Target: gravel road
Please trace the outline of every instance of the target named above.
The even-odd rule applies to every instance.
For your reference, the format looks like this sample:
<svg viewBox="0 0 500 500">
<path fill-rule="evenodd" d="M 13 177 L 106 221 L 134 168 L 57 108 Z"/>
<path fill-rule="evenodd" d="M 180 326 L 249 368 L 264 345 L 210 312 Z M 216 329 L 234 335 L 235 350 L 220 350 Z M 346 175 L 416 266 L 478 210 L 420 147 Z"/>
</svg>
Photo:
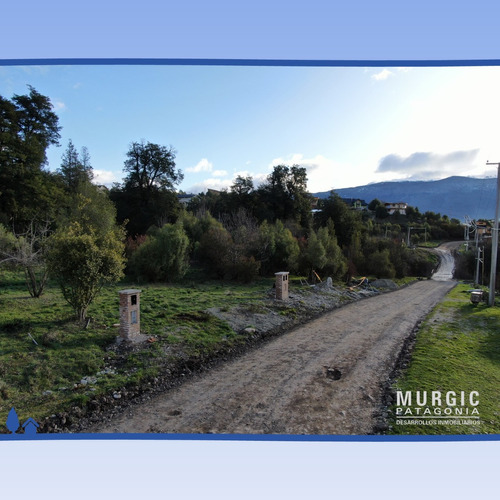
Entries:
<svg viewBox="0 0 500 500">
<path fill-rule="evenodd" d="M 382 386 L 386 382 L 406 339 L 419 321 L 421 321 L 456 283 L 449 281 L 454 263 L 445 257 L 436 274 L 439 279 L 422 281 L 395 292 L 378 295 L 332 311 L 271 341 L 241 357 L 190 379 L 180 386 L 137 406 L 131 406 L 110 422 L 97 425 L 89 432 L 235 433 L 254 434 L 368 434 L 373 432 L 382 402 Z M 448 248 L 441 251 L 446 255 Z"/>
</svg>

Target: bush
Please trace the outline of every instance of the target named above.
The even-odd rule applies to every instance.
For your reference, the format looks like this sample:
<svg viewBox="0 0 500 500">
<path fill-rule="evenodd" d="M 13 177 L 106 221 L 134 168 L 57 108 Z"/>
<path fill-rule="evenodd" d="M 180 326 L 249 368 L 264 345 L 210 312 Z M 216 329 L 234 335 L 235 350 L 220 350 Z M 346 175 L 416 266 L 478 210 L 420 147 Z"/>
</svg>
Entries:
<svg viewBox="0 0 500 500">
<path fill-rule="evenodd" d="M 189 268 L 188 252 L 189 246 L 189 240 L 181 224 L 166 224 L 151 236 L 147 236 L 145 240 L 130 257 L 128 268 L 130 273 L 138 280 L 171 282 L 183 277 Z"/>
<path fill-rule="evenodd" d="M 122 278 L 124 265 L 124 246 L 121 240 L 124 232 L 119 228 L 99 236 L 95 232 L 85 233 L 77 222 L 59 231 L 50 238 L 48 243 L 49 247 L 47 259 L 50 273 L 59 284 L 64 297 L 74 309 L 77 316 L 81 321 L 85 320 L 87 309 L 99 292 L 104 284 L 112 283 Z"/>
<path fill-rule="evenodd" d="M 390 260 L 389 250 L 385 249 L 387 250 L 377 251 L 371 254 L 366 260 L 366 273 L 374 275 L 378 278 L 387 278 L 391 279 L 395 277 L 396 273 L 393 265 Z"/>
<path fill-rule="evenodd" d="M 261 264 L 260 262 L 255 260 L 256 259 L 252 256 L 248 258 L 246 257 L 241 257 L 235 266 L 234 272 L 234 276 L 236 279 L 245 283 L 248 283 L 254 280 L 258 275 Z"/>
</svg>

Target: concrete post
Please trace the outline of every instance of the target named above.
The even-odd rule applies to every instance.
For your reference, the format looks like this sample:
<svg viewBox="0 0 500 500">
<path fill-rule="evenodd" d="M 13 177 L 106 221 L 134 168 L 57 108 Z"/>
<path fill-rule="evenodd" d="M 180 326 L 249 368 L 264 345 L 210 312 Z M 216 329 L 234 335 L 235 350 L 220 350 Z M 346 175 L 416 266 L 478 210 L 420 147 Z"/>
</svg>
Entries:
<svg viewBox="0 0 500 500">
<path fill-rule="evenodd" d="M 133 289 L 119 290 L 120 304 L 119 308 L 120 314 L 120 321 L 119 336 L 125 340 L 132 340 L 140 334 L 140 296 L 141 290 Z"/>
<path fill-rule="evenodd" d="M 276 282 L 275 286 L 276 290 L 276 300 L 287 300 L 289 297 L 289 282 L 288 278 L 289 276 L 289 272 L 279 272 L 275 274 L 276 278 Z"/>
</svg>

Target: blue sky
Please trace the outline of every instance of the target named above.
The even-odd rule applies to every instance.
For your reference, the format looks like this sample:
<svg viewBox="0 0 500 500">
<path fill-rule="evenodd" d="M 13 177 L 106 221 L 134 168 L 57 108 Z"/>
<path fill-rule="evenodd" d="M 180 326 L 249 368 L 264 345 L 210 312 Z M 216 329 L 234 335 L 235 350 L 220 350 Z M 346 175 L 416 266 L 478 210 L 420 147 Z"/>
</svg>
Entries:
<svg viewBox="0 0 500 500">
<path fill-rule="evenodd" d="M 189 192 L 228 188 L 237 175 L 251 175 L 257 184 L 265 178 L 276 164 L 298 164 L 307 167 L 310 191 L 315 192 L 389 180 L 410 179 L 414 180 L 443 178 L 450 175 L 495 176 L 495 171 L 484 163 L 499 160 L 496 119 L 500 114 L 500 67 L 373 67 L 326 67 L 166 66 L 131 65 L 113 66 L 41 66 L 0 66 L 0 94 L 7 98 L 27 92 L 28 84 L 50 97 L 62 125 L 61 148 L 51 147 L 48 154 L 50 170 L 56 170 L 70 138 L 78 149 L 85 145 L 89 150 L 98 183 L 121 182 L 126 151 L 131 142 L 143 140 L 174 147 L 177 152 L 176 165 L 186 175 L 179 189 Z"/>
</svg>

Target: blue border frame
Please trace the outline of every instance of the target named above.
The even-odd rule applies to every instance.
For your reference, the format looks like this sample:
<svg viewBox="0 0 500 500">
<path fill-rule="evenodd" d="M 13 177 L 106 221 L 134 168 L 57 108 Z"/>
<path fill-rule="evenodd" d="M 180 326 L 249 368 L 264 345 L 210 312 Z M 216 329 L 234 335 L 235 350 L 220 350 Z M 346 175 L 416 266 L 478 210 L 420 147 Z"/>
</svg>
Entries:
<svg viewBox="0 0 500 500">
<path fill-rule="evenodd" d="M 126 65 L 233 66 L 300 67 L 458 67 L 500 66 L 500 59 L 434 60 L 316 60 L 272 59 L 230 59 L 176 58 L 44 58 L 42 59 L 0 59 L 0 66 L 81 65 Z M 297 435 L 219 434 L 182 434 L 162 433 L 158 434 L 132 433 L 46 433 L 41 433 L 31 437 L 20 434 L 0 434 L 0 441 L 32 441 L 65 440 L 176 440 L 203 441 L 250 441 L 273 442 L 425 442 L 500 441 L 500 434 L 462 435 Z"/>
<path fill-rule="evenodd" d="M 500 441 L 500 434 L 462 435 L 313 435 L 273 434 L 221 434 L 149 433 L 68 433 L 40 433 L 33 437 L 28 437 L 22 434 L 0 434 L 0 441 L 35 441 L 58 440 L 168 440 L 177 441 L 181 440 L 196 441 L 250 441 L 273 442 L 381 442 L 450 442 L 473 441 Z"/>
<path fill-rule="evenodd" d="M 303 67 L 432 67 L 487 66 L 500 66 L 500 59 L 440 60 L 316 60 L 272 59 L 222 59 L 180 58 L 49 58 L 43 59 L 0 59 L 0 66 L 57 65 L 186 65 L 209 66 L 280 66 Z"/>
</svg>

